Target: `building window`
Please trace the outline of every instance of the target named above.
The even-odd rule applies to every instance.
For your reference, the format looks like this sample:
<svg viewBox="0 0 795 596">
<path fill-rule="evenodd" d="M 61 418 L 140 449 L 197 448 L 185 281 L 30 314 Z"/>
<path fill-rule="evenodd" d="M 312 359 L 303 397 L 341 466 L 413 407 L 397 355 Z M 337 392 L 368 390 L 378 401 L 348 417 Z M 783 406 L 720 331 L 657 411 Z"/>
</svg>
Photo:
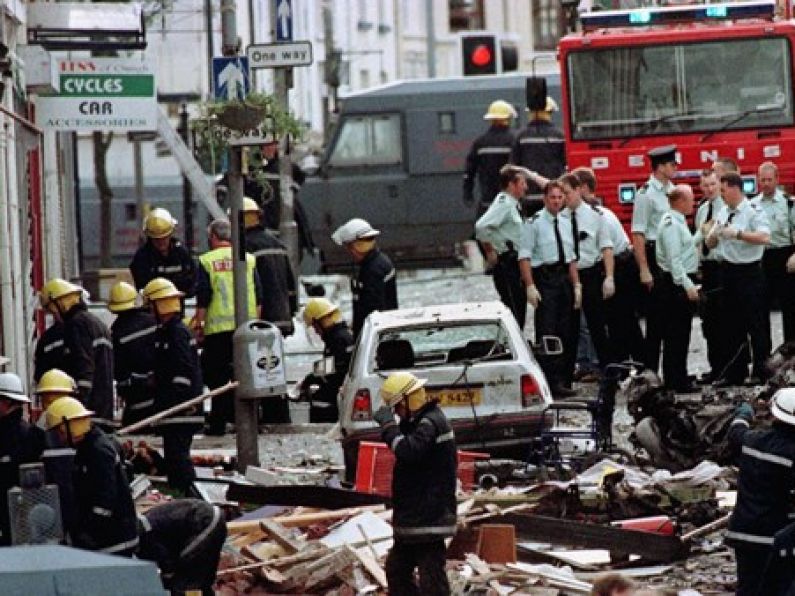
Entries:
<svg viewBox="0 0 795 596">
<path fill-rule="evenodd" d="M 481 30 L 485 29 L 484 0 L 449 0 L 449 26 L 451 32 L 471 30 Z"/>
<path fill-rule="evenodd" d="M 560 38 L 562 37 L 564 31 L 563 24 L 563 14 L 558 0 L 533 0 L 533 16 L 534 42 L 535 50 L 545 50 L 554 51 Z"/>
</svg>

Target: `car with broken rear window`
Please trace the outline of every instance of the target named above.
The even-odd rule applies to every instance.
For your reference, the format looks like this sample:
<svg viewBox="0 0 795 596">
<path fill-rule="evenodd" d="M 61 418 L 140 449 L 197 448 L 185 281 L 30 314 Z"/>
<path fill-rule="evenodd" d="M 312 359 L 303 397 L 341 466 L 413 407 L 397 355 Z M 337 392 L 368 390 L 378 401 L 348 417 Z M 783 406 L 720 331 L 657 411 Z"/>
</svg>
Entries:
<svg viewBox="0 0 795 596">
<path fill-rule="evenodd" d="M 355 473 L 359 442 L 364 441 L 380 441 L 380 430 L 371 415 L 382 405 L 378 392 L 385 378 L 394 371 L 408 371 L 428 380 L 425 387 L 429 396 L 437 399 L 454 428 L 458 449 L 485 452 L 498 456 L 527 458 L 531 440 L 542 431 L 545 407 L 553 401 L 547 382 L 512 313 L 500 301 L 432 306 L 371 313 L 366 320 L 353 354 L 349 370 L 339 395 L 341 441 L 345 458 L 346 476 L 350 481 Z"/>
</svg>

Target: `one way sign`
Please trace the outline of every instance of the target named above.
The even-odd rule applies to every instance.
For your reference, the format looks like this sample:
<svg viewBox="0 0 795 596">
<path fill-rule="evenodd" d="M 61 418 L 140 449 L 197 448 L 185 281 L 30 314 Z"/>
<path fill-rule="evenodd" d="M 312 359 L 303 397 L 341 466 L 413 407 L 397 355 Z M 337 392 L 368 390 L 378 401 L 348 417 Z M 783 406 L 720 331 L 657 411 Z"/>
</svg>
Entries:
<svg viewBox="0 0 795 596">
<path fill-rule="evenodd" d="M 313 60 L 311 41 L 299 41 L 290 43 L 262 44 L 248 46 L 247 53 L 250 68 L 271 68 L 305 66 L 311 65 Z"/>
</svg>

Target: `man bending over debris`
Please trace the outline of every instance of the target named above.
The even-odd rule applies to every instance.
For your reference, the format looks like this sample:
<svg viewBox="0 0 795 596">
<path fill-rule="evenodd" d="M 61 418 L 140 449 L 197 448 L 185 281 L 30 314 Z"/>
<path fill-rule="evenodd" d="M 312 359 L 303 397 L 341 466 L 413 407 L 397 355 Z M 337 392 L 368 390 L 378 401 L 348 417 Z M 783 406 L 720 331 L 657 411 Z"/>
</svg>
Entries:
<svg viewBox="0 0 795 596">
<path fill-rule="evenodd" d="M 180 499 L 152 508 L 143 515 L 138 515 L 138 527 L 140 542 L 137 557 L 155 562 L 159 567 L 164 587 L 175 593 L 181 594 L 187 591 L 200 591 L 204 595 L 212 595 L 221 551 L 227 534 L 225 520 L 219 508 L 197 499 Z"/>
<path fill-rule="evenodd" d="M 455 497 L 457 457 L 453 430 L 435 399 L 428 399 L 424 386 L 427 381 L 407 372 L 398 372 L 390 375 L 383 384 L 380 393 L 383 404 L 373 417 L 381 427 L 382 439 L 395 454 L 392 487 L 394 544 L 386 560 L 386 574 L 390 594 L 405 596 L 420 595 L 427 596 L 451 594 L 445 568 L 445 539 L 454 535 L 456 527 L 456 502 Z M 413 579 L 415 567 L 419 575 L 419 588 Z M 394 412 L 400 417 L 400 425 L 395 421 Z"/>
<path fill-rule="evenodd" d="M 795 461 L 795 387 L 778 390 L 771 400 L 771 411 L 775 419 L 771 428 L 750 430 L 750 424 L 754 416 L 754 410 L 748 403 L 737 406 L 736 417 L 729 428 L 728 439 L 739 467 L 737 503 L 730 520 L 726 540 L 735 550 L 737 569 L 737 594 L 741 596 L 759 594 L 768 560 L 773 552 L 774 535 L 790 523 L 790 494 L 795 486 L 795 475 L 791 472 Z"/>
</svg>

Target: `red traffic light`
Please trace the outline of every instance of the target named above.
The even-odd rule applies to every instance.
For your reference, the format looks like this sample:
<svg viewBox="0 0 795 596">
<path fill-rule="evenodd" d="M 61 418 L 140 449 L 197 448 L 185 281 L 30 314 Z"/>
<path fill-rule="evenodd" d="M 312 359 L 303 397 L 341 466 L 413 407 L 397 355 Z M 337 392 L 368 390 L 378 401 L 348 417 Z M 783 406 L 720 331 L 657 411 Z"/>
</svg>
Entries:
<svg viewBox="0 0 795 596">
<path fill-rule="evenodd" d="M 472 64 L 478 67 L 485 67 L 492 61 L 493 57 L 492 52 L 490 47 L 484 44 L 479 44 L 472 52 L 470 57 Z"/>
</svg>

